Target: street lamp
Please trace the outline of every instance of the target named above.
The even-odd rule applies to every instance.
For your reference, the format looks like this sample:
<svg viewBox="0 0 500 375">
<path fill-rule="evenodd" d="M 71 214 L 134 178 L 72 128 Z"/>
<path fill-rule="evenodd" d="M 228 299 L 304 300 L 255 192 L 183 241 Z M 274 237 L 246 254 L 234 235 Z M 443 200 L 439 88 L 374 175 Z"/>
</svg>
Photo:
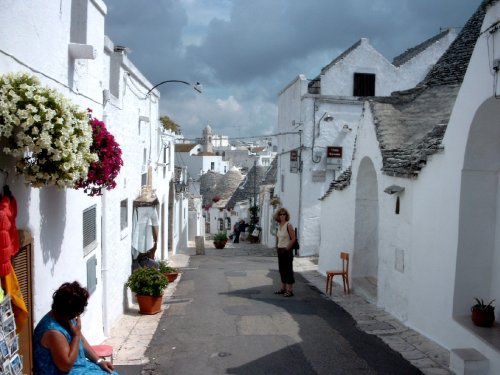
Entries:
<svg viewBox="0 0 500 375">
<path fill-rule="evenodd" d="M 317 136 L 321 135 L 320 134 L 320 125 L 322 120 L 325 121 L 329 122 L 334 120 L 334 117 L 330 114 L 328 112 L 324 112 L 324 114 L 322 115 L 317 123 L 317 132 L 318 132 Z M 316 160 L 316 155 L 314 155 L 315 142 L 316 134 L 316 129 L 315 131 L 316 124 L 314 124 L 313 133 L 313 137 L 311 151 L 311 158 L 313 163 L 319 163 L 321 160 L 321 155 L 318 160 L 317 158 Z M 313 120 L 314 122 L 314 117 Z"/>
<path fill-rule="evenodd" d="M 198 82 L 197 81 L 194 85 L 188 82 L 180 80 L 166 80 L 159 83 L 154 86 L 146 93 L 146 97 L 156 88 L 161 85 L 167 83 L 182 83 L 190 86 L 194 88 L 193 89 L 200 93 L 202 93 L 202 85 Z"/>
</svg>

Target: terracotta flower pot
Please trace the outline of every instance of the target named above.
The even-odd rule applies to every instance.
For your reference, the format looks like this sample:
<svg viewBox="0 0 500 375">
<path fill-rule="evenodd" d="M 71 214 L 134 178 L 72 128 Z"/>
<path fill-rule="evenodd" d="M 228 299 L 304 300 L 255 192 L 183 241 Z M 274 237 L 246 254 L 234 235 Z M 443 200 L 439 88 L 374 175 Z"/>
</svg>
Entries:
<svg viewBox="0 0 500 375">
<path fill-rule="evenodd" d="M 491 327 L 493 324 L 495 320 L 494 308 L 490 307 L 489 307 L 485 309 L 480 309 L 474 306 L 471 309 L 471 318 L 473 322 L 476 326 L 485 327 Z"/>
<path fill-rule="evenodd" d="M 214 240 L 214 244 L 215 248 L 219 249 L 223 249 L 225 246 L 227 242 L 227 240 L 218 240 L 220 241 Z"/>
<path fill-rule="evenodd" d="M 173 282 L 177 279 L 179 272 L 167 272 L 163 274 L 168 278 L 169 283 Z"/>
<path fill-rule="evenodd" d="M 155 296 L 139 295 L 137 293 L 136 297 L 139 305 L 139 311 L 141 314 L 152 315 L 159 313 L 161 310 L 161 306 L 162 302 L 163 294 L 159 296 Z"/>
</svg>

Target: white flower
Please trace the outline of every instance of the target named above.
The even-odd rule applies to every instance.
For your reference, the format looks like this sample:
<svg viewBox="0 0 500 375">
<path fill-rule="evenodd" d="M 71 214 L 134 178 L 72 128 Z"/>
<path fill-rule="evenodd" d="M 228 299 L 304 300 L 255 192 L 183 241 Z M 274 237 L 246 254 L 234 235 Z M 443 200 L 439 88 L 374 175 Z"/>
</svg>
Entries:
<svg viewBox="0 0 500 375">
<path fill-rule="evenodd" d="M 73 187 L 76 181 L 87 174 L 89 163 L 97 159 L 97 154 L 89 152 L 92 142 L 92 130 L 88 120 L 87 113 L 71 103 L 55 90 L 40 86 L 38 79 L 32 75 L 22 74 L 7 74 L 0 77 L 0 137 L 6 138 L 9 147 L 3 147 L 3 152 L 19 159 L 16 164 L 18 172 L 24 175 L 26 181 L 36 187 L 41 187 L 47 185 L 55 185 L 61 187 Z"/>
</svg>

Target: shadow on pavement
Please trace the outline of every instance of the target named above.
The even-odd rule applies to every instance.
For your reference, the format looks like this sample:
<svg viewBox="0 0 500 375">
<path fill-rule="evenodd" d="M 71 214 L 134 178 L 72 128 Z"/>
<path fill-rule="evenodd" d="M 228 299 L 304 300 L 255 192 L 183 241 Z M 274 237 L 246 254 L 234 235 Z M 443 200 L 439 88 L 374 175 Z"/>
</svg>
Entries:
<svg viewBox="0 0 500 375">
<path fill-rule="evenodd" d="M 327 298 L 318 288 L 309 284 L 301 275 L 296 273 L 295 296 L 290 298 L 274 296 L 272 287 L 267 286 L 237 290 L 220 294 L 253 300 L 252 308 L 245 307 L 227 307 L 223 310 L 229 314 L 265 314 L 266 310 L 275 311 L 277 307 L 289 313 L 298 325 L 301 343 L 289 346 L 241 366 L 227 369 L 227 373 L 240 375 L 261 374 L 357 374 L 412 375 L 423 374 L 415 367 L 376 336 L 368 334 L 357 328 L 355 320 L 342 308 Z M 279 276 L 277 272 L 270 271 L 269 276 L 278 283 Z M 315 358 L 313 367 L 307 358 Z M 272 309 L 266 308 L 266 305 L 274 305 Z"/>
</svg>

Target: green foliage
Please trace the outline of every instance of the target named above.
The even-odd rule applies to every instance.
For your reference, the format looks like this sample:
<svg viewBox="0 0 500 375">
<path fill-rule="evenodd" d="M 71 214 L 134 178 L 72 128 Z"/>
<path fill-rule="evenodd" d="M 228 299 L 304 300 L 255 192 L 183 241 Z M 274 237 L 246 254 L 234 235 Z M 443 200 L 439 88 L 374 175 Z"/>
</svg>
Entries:
<svg viewBox="0 0 500 375">
<path fill-rule="evenodd" d="M 164 290 L 168 285 L 168 281 L 166 277 L 159 271 L 154 268 L 148 267 L 144 267 L 135 270 L 129 277 L 125 285 L 130 288 L 132 292 L 140 295 L 157 296 L 162 295 Z"/>
<path fill-rule="evenodd" d="M 163 260 L 162 260 L 160 261 L 159 262 L 159 270 L 161 273 L 165 273 L 178 272 L 178 271 L 176 268 L 169 266 L 167 261 Z"/>
<path fill-rule="evenodd" d="M 253 230 L 253 229 L 259 221 L 258 213 L 259 211 L 259 207 L 255 205 L 249 208 L 250 216 L 250 229 Z"/>
<path fill-rule="evenodd" d="M 181 134 L 181 127 L 167 116 L 161 116 L 160 119 L 159 119 L 162 125 L 165 130 L 169 130 L 175 133 L 176 134 Z"/>
<path fill-rule="evenodd" d="M 213 239 L 215 241 L 227 241 L 228 237 L 227 236 L 227 232 L 225 231 L 219 231 L 218 233 L 214 234 Z"/>
<path fill-rule="evenodd" d="M 281 205 L 281 201 L 279 197 L 277 196 L 273 196 L 270 201 L 270 203 L 273 207 Z"/>
<path fill-rule="evenodd" d="M 490 301 L 490 302 L 486 304 L 482 298 L 481 299 L 476 297 L 475 299 L 476 303 L 474 306 L 474 307 L 479 309 L 480 310 L 494 309 L 493 302 L 496 300 L 494 299 Z"/>
</svg>

